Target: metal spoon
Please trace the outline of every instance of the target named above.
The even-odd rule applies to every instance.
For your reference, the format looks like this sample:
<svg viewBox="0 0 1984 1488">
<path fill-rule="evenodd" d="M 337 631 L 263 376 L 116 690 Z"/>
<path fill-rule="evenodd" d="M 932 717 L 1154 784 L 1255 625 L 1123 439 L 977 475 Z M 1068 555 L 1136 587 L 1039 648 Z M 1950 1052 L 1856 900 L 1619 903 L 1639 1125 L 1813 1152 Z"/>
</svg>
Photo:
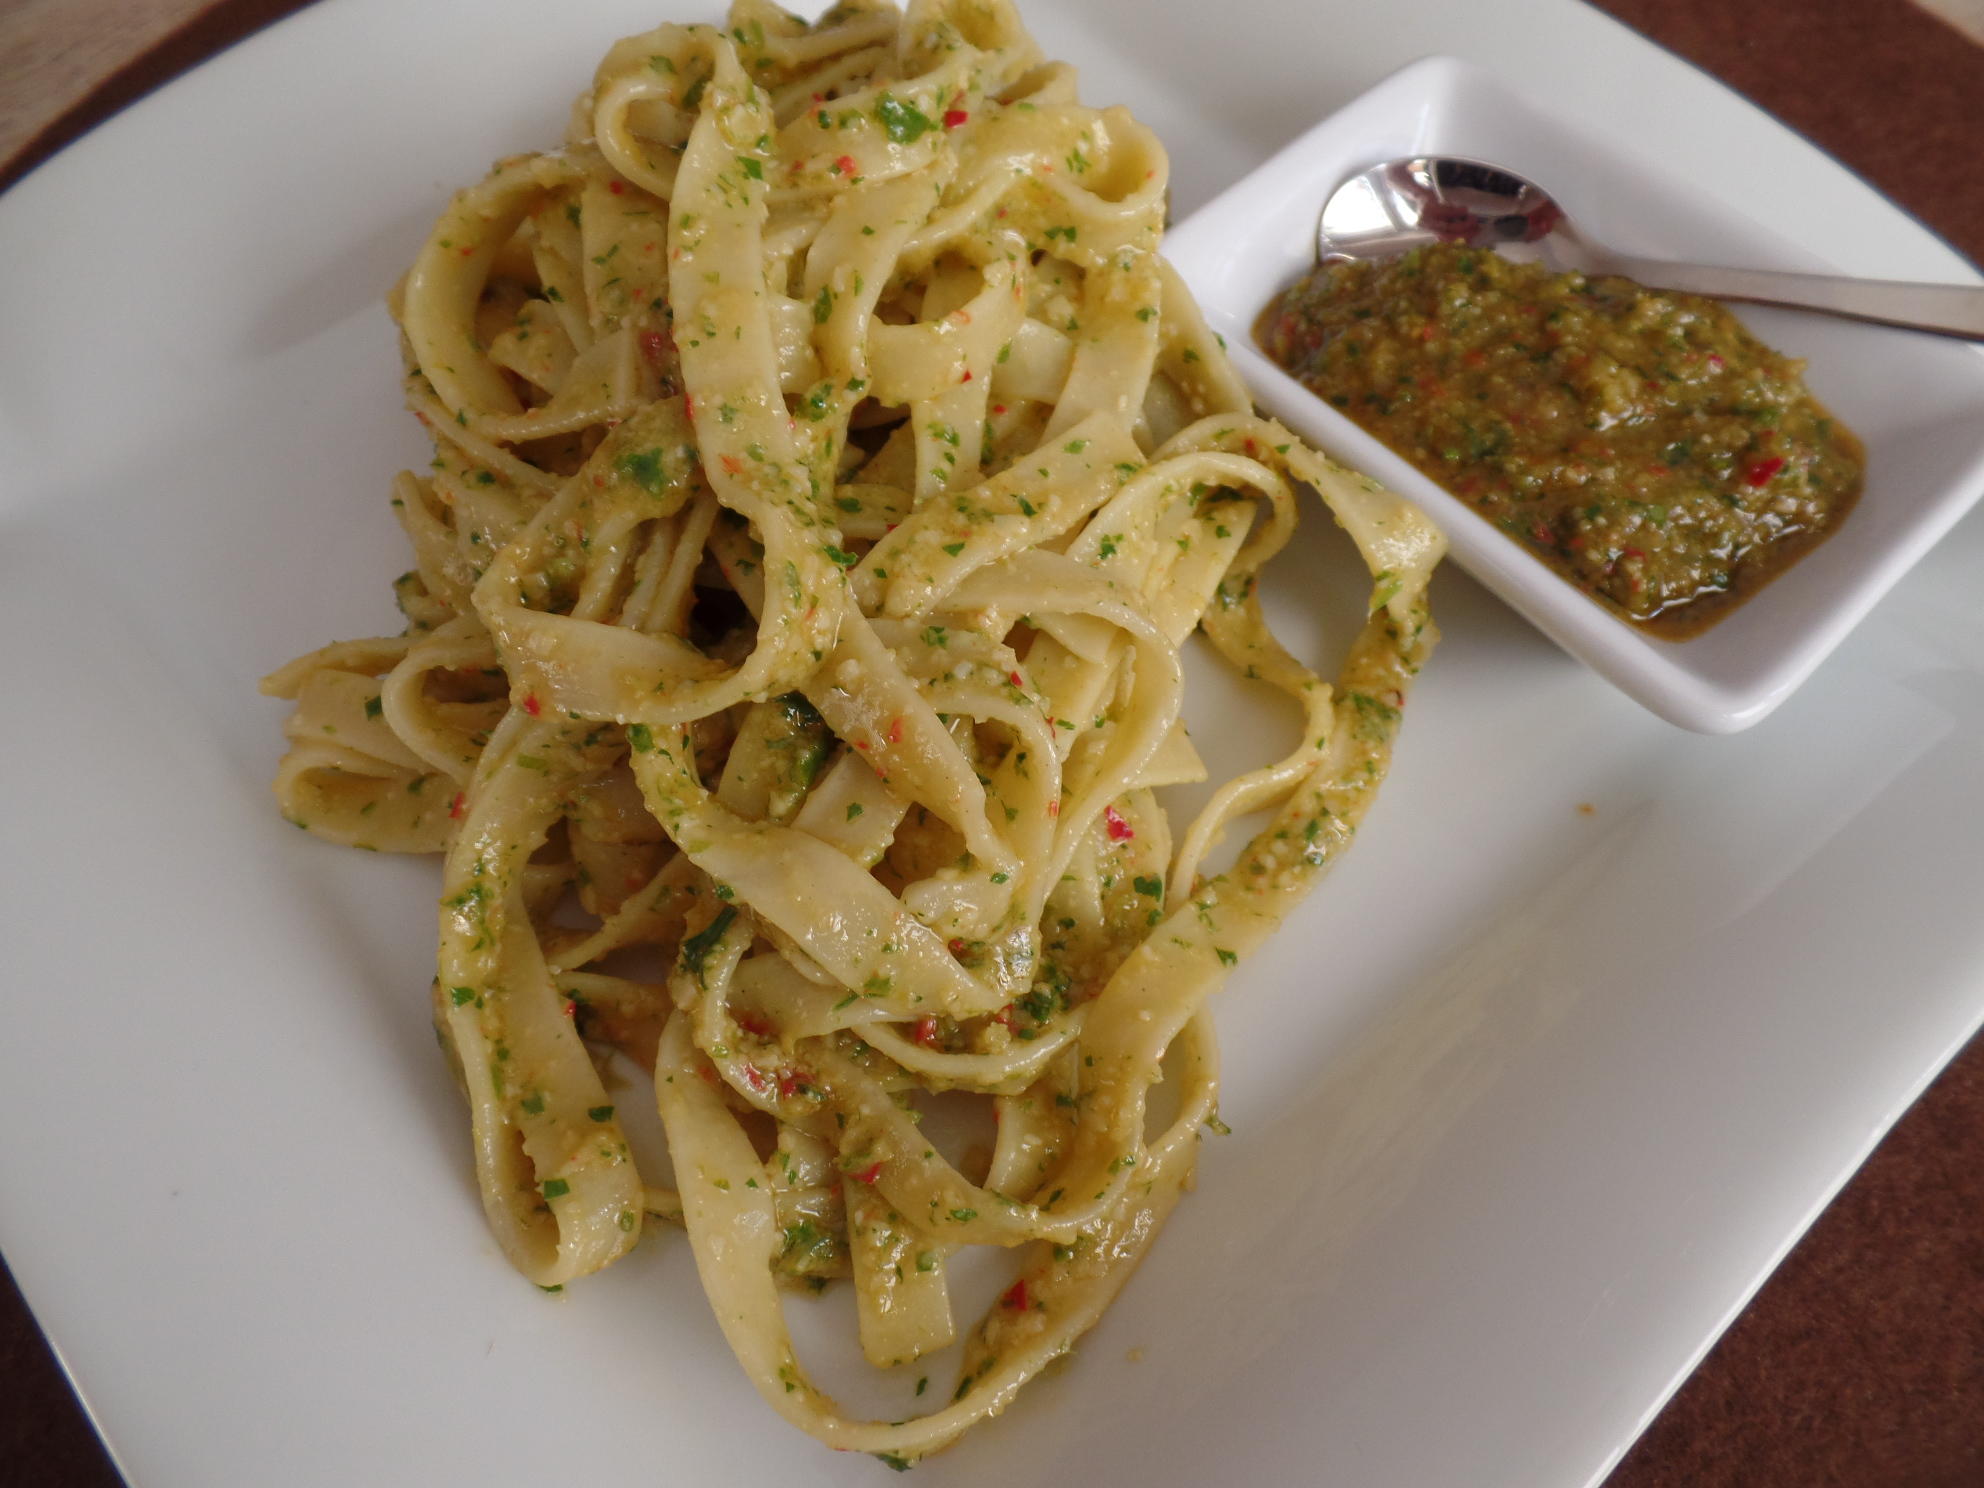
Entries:
<svg viewBox="0 0 1984 1488">
<path fill-rule="evenodd" d="M 1972 339 L 1984 339 L 1984 287 L 1928 284 L 1674 263 L 1616 253 L 1579 235 L 1559 205 L 1537 185 L 1501 167 L 1458 157 L 1432 156 L 1391 161 L 1366 170 L 1339 185 L 1325 204 L 1318 227 L 1319 261 L 1393 258 L 1413 247 L 1444 240 L 1492 249 L 1507 244 L 1536 244 L 1537 256 L 1558 270 L 1628 277 L 1646 286 L 1729 299 L 1801 308 Z"/>
</svg>

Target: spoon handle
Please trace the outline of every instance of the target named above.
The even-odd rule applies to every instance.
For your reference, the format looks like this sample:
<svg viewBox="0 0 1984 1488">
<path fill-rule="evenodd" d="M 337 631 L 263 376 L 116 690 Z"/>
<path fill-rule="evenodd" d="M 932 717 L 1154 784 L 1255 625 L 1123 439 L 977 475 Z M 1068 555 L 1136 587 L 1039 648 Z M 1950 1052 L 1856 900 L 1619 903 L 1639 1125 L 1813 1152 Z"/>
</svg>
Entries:
<svg viewBox="0 0 1984 1488">
<path fill-rule="evenodd" d="M 1812 309 L 1843 316 L 1974 339 L 1984 339 L 1984 287 L 1875 280 L 1786 272 L 1679 264 L 1610 254 L 1602 271 L 1621 274 L 1651 287 L 1757 303 Z"/>
</svg>

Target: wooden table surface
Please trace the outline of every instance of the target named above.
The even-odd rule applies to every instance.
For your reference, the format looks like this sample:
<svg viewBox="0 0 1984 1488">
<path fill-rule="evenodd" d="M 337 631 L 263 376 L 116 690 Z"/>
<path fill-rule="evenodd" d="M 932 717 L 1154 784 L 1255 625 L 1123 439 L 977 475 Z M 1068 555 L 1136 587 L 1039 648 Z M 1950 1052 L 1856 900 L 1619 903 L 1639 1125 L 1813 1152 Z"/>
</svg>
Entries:
<svg viewBox="0 0 1984 1488">
<path fill-rule="evenodd" d="M 1984 1038 L 1979 1039 L 1932 1085 L 1815 1225 L 1607 1481 L 1618 1488 L 1984 1488 Z M 1984 261 L 1984 44 L 1905 0 L 1602 0 L 1599 7 L 1741 91 L 1869 180 L 1975 262 Z M 0 191 L 77 134 L 216 51 L 302 5 L 290 0 L 0 0 Z M 109 1488 L 119 1482 L 9 1279 L 0 1288 L 0 1480 L 25 1487 Z M 1984 33 L 1984 0 L 1925 0 L 1975 33 Z"/>
</svg>

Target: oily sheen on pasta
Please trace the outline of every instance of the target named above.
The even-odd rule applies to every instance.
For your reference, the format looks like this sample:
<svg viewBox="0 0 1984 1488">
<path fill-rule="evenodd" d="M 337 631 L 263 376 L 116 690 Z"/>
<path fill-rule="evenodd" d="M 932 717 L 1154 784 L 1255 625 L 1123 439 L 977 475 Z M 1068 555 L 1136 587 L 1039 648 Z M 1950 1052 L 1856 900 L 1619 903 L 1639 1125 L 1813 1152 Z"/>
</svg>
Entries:
<svg viewBox="0 0 1984 1488">
<path fill-rule="evenodd" d="M 434 1013 L 466 1094 L 487 1221 L 521 1273 L 558 1287 L 620 1258 L 655 1220 L 682 1224 L 726 1337 L 767 1402 L 820 1441 L 905 1464 L 952 1441 L 1075 1343 L 1119 1290 L 1187 1181 L 1217 1094 L 1209 996 L 1346 847 L 1384 772 L 1405 693 L 1432 640 L 1423 591 L 1441 541 L 1412 510 L 1261 420 L 1159 249 L 1168 169 L 1159 143 L 1124 110 L 1082 107 L 1070 68 L 1044 60 L 1004 0 L 842 4 L 812 25 L 744 0 L 722 26 L 666 24 L 610 49 L 557 152 L 510 158 L 452 201 L 394 296 L 411 408 L 435 439 L 430 469 L 398 477 L 392 502 L 414 553 L 397 586 L 404 634 L 331 645 L 281 668 L 264 687 L 295 703 L 275 789 L 287 816 L 327 840 L 445 857 Z M 781 1291 L 851 1277 L 863 1352 L 878 1366 L 906 1364 L 954 1342 L 953 1261 L 966 1247 L 1001 1247 L 1017 1268 L 919 1419 L 884 1423 L 845 1414 L 794 1357 Z M 1371 570 L 1368 618 L 1330 684 L 1282 649 L 1263 624 L 1254 577 L 1291 535 L 1301 485 L 1319 491 Z M 1228 782 L 1176 832 L 1152 793 L 1206 774 L 1180 722 L 1180 648 L 1196 628 L 1232 666 L 1295 699 L 1306 722 L 1281 759 Z M 652 1069 L 674 1186 L 634 1162 L 601 1069 L 613 1049 Z M 989 1108 L 997 1136 L 952 1159 L 920 1124 L 935 1092 Z M 1220 874 L 1198 871 L 1229 821 L 1261 811 L 1269 821 Z"/>
</svg>

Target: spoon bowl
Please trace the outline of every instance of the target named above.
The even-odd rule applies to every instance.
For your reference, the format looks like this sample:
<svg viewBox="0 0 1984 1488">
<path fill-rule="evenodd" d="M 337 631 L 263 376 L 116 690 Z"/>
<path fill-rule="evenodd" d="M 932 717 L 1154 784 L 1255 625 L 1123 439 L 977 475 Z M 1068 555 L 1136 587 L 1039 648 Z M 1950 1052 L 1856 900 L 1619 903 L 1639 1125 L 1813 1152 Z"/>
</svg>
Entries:
<svg viewBox="0 0 1984 1488">
<path fill-rule="evenodd" d="M 1514 249 L 1510 256 L 1538 259 L 1557 270 L 1626 277 L 1652 288 L 1805 309 L 1970 339 L 1984 339 L 1984 287 L 1924 284 L 1677 263 L 1620 254 L 1581 235 L 1557 201 L 1539 185 L 1502 166 L 1461 156 L 1423 155 L 1388 161 L 1362 170 L 1341 183 L 1325 201 L 1316 229 L 1320 263 L 1392 258 L 1419 246 L 1448 241 L 1486 249 Z"/>
<path fill-rule="evenodd" d="M 1533 182 L 1485 162 L 1445 156 L 1402 159 L 1370 168 L 1345 181 L 1326 201 L 1319 223 L 1318 252 L 1320 262 L 1391 258 L 1414 248 L 1444 241 L 1489 248 L 1516 243 L 1535 243 L 1549 236 L 1562 220 L 1562 211 L 1551 197 Z"/>
</svg>

